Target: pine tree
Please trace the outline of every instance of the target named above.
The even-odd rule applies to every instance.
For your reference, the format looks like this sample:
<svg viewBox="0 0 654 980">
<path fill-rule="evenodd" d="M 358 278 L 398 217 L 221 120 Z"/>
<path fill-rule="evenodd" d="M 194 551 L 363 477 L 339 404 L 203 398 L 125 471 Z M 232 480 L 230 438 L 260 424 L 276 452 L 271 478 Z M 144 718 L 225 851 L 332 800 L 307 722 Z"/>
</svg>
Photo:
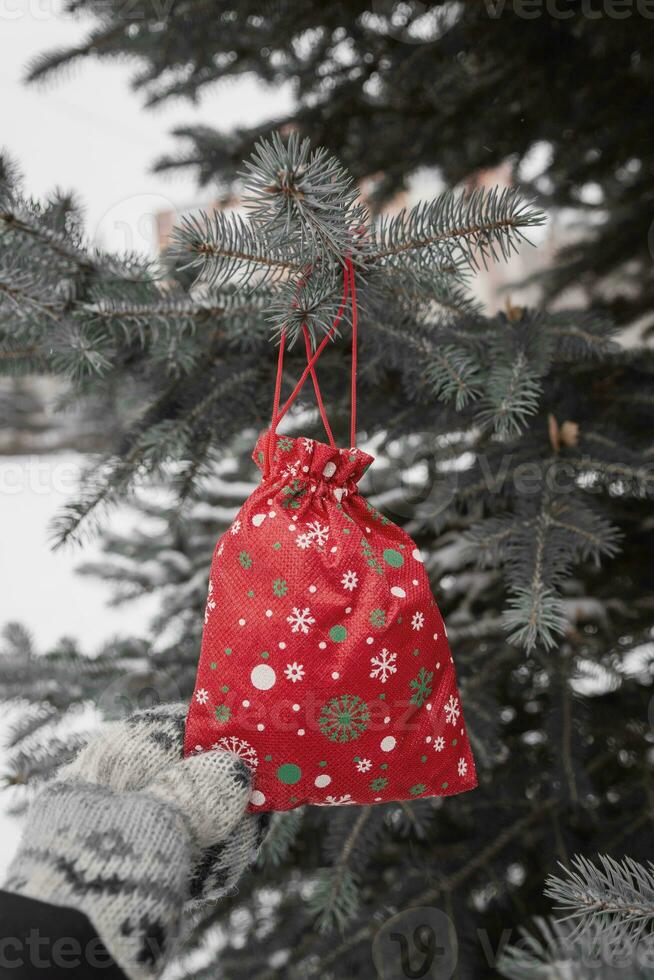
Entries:
<svg viewBox="0 0 654 980">
<path fill-rule="evenodd" d="M 157 163 L 161 171 L 190 167 L 203 183 L 231 182 L 234 171 L 271 126 L 297 126 L 304 135 L 335 153 L 357 179 L 374 176 L 376 198 L 380 203 L 402 190 L 411 174 L 421 167 L 438 167 L 450 186 L 506 161 L 547 209 L 559 208 L 575 216 L 579 237 L 562 250 L 554 271 L 544 282 L 548 297 L 560 296 L 569 287 L 583 289 L 594 303 L 605 306 L 618 324 L 651 317 L 654 304 L 651 209 L 654 156 L 648 123 L 653 109 L 654 63 L 648 41 L 653 27 L 649 3 L 606 0 L 566 0 L 562 3 L 491 0 L 454 4 L 447 0 L 374 0 L 340 3 L 245 0 L 238 4 L 192 0 L 180 5 L 137 0 L 129 5 L 70 0 L 69 10 L 94 22 L 87 39 L 74 48 L 44 53 L 31 66 L 29 77 L 38 81 L 86 58 L 130 57 L 138 62 L 133 84 L 151 107 L 173 98 L 195 99 L 214 84 L 252 71 L 267 84 L 291 84 L 298 105 L 285 116 L 226 133 L 208 126 L 180 126 L 175 132 L 179 146 Z M 534 150 L 539 148 L 544 161 L 534 176 Z"/>
<path fill-rule="evenodd" d="M 552 910 L 543 893 L 546 877 L 574 854 L 627 854 L 644 863 L 651 819 L 648 705 L 652 528 L 649 511 L 654 479 L 648 465 L 652 367 L 649 351 L 619 349 L 604 317 L 578 311 L 549 313 L 514 308 L 487 318 L 466 294 L 467 278 L 479 263 L 509 253 L 541 216 L 513 192 L 440 197 L 390 221 L 372 222 L 348 174 L 334 158 L 294 137 L 260 143 L 244 174 L 248 219 L 223 214 L 191 216 L 178 230 L 164 275 L 138 259 L 90 251 L 69 198 L 37 204 L 22 194 L 14 169 L 4 163 L 0 220 L 0 365 L 9 375 L 21 369 L 63 377 L 71 404 L 118 405 L 124 422 L 108 456 L 89 469 L 82 496 L 63 514 L 57 529 L 60 542 L 81 538 L 116 501 L 132 500 L 144 514 L 134 534 L 105 536 L 105 559 L 86 570 L 113 582 L 122 602 L 145 591 L 162 595 L 162 611 L 149 636 L 112 641 L 91 661 L 69 640 L 37 657 L 26 631 L 15 626 L 5 634 L 2 677 L 6 698 L 29 697 L 36 704 L 14 734 L 10 782 L 35 784 L 76 748 L 57 729 L 61 714 L 90 699 L 112 713 L 105 694 L 115 683 L 131 708 L 143 690 L 188 697 L 198 654 L 206 576 L 212 545 L 255 478 L 249 455 L 256 431 L 267 423 L 274 357 L 270 341 L 284 327 L 291 341 L 307 326 L 314 342 L 323 336 L 339 303 L 342 261 L 352 255 L 361 285 L 361 420 L 377 461 L 363 489 L 373 504 L 407 527 L 422 549 L 448 626 L 481 779 L 477 792 L 449 800 L 325 811 L 314 807 L 276 817 L 258 868 L 232 899 L 196 923 L 189 944 L 196 947 L 218 926 L 225 945 L 198 976 L 371 976 L 371 942 L 388 916 L 416 907 L 438 906 L 456 923 L 460 977 L 496 975 L 487 949 L 496 950 L 504 931 Z M 319 364 L 340 433 L 345 431 L 347 343 L 331 343 Z M 287 367 L 287 383 L 301 371 L 301 343 L 294 343 Z M 166 502 L 153 503 L 148 488 L 165 485 Z M 150 536 L 143 528 L 152 518 L 160 528 Z"/>
</svg>

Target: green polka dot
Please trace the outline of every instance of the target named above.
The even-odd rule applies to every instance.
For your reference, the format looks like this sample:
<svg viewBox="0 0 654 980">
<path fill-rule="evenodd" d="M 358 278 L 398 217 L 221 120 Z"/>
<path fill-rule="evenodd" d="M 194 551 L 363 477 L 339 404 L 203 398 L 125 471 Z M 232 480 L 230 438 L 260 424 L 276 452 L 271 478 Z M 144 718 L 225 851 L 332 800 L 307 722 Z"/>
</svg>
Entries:
<svg viewBox="0 0 654 980">
<path fill-rule="evenodd" d="M 447 789 L 449 784 L 447 783 L 449 782 L 443 782 L 441 788 L 443 789 Z"/>
<path fill-rule="evenodd" d="M 386 694 L 384 693 L 380 693 L 379 695 L 379 699 L 384 700 L 385 700 L 386 696 Z"/>
<path fill-rule="evenodd" d="M 322 767 L 326 767 L 327 765 L 327 761 L 323 761 L 325 760 L 319 762 L 319 766 Z"/>
<path fill-rule="evenodd" d="M 347 631 L 344 626 L 340 625 L 335 625 L 329 630 L 329 635 L 332 641 L 338 643 L 342 642 L 346 639 L 347 635 Z"/>
<path fill-rule="evenodd" d="M 453 738 L 451 744 L 452 746 L 456 746 L 458 740 L 455 738 Z"/>
<path fill-rule="evenodd" d="M 388 768 L 388 764 L 387 763 L 383 763 L 379 766 L 382 770 L 386 770 Z"/>
<path fill-rule="evenodd" d="M 264 757 L 264 761 L 272 761 L 272 755 L 267 755 Z"/>
<path fill-rule="evenodd" d="M 228 647 L 226 647 L 224 651 L 226 655 L 231 655 L 232 651 L 232 648 Z"/>
<path fill-rule="evenodd" d="M 229 687 L 228 685 L 224 685 L 220 688 L 223 693 L 227 693 L 229 691 Z"/>
<path fill-rule="evenodd" d="M 253 590 L 248 590 L 248 594 L 247 592 L 248 597 L 253 598 L 255 594 Z"/>
<path fill-rule="evenodd" d="M 394 568 L 398 568 L 402 566 L 404 562 L 404 558 L 400 552 L 393 549 L 386 549 L 383 553 L 383 558 L 387 564 Z"/>
<path fill-rule="evenodd" d="M 279 542 L 275 542 L 272 546 L 274 550 L 279 550 L 281 547 L 281 543 Z"/>
<path fill-rule="evenodd" d="M 212 670 L 218 669 L 217 668 L 217 664 L 216 662 L 212 662 L 211 665 L 210 664 Z"/>
<path fill-rule="evenodd" d="M 268 659 L 269 657 L 269 653 L 268 651 L 264 651 L 261 653 L 261 657 L 264 659 Z"/>
<path fill-rule="evenodd" d="M 295 803 L 299 800 L 298 799 L 296 796 L 293 796 L 289 797 L 289 802 L 294 803 Z"/>
<path fill-rule="evenodd" d="M 351 529 L 349 528 L 343 528 L 342 531 L 342 533 L 346 534 L 350 534 L 351 533 Z"/>
<path fill-rule="evenodd" d="M 417 648 L 412 651 L 412 655 L 415 656 L 419 656 L 420 650 Z"/>
<path fill-rule="evenodd" d="M 427 761 L 427 757 L 426 755 L 422 755 L 421 758 L 421 762 L 423 763 Z"/>
<path fill-rule="evenodd" d="M 302 774 L 299 766 L 291 763 L 284 763 L 277 770 L 277 777 L 283 784 L 290 785 L 297 783 L 300 779 Z"/>
</svg>

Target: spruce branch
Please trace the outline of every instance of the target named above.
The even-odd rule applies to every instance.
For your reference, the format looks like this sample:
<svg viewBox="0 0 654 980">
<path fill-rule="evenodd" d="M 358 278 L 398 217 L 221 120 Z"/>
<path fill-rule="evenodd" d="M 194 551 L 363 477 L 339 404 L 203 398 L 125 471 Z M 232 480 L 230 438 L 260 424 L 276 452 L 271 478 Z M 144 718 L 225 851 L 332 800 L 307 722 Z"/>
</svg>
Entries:
<svg viewBox="0 0 654 980">
<path fill-rule="evenodd" d="M 182 216 L 181 225 L 175 228 L 171 237 L 170 251 L 173 258 L 178 261 L 180 269 L 191 268 L 197 270 L 198 277 L 214 288 L 230 282 L 244 288 L 256 276 L 256 286 L 261 285 L 302 269 L 302 263 L 297 254 L 287 246 L 276 242 L 264 233 L 258 231 L 239 215 L 217 211 L 210 214 L 202 211 L 198 214 Z"/>
<path fill-rule="evenodd" d="M 368 260 L 371 264 L 412 260 L 419 262 L 449 262 L 457 266 L 461 263 L 477 268 L 501 257 L 507 260 L 517 249 L 517 243 L 522 239 L 527 240 L 523 230 L 543 224 L 545 215 L 531 203 L 522 202 L 518 189 L 510 188 L 502 191 L 478 189 L 468 194 L 454 194 L 448 191 L 431 202 L 421 203 L 409 211 L 404 210 L 392 218 L 383 218 L 375 230 Z"/>
<path fill-rule="evenodd" d="M 575 941 L 600 935 L 606 944 L 620 948 L 636 945 L 645 935 L 654 937 L 654 866 L 651 862 L 646 866 L 628 857 L 619 862 L 608 855 L 598 855 L 598 865 L 581 855 L 574 855 L 569 868 L 562 866 L 564 877 L 550 875 L 546 882 L 545 895 L 554 901 L 556 911 L 566 913 L 561 921 L 570 922 L 574 929 L 570 939 Z"/>
</svg>

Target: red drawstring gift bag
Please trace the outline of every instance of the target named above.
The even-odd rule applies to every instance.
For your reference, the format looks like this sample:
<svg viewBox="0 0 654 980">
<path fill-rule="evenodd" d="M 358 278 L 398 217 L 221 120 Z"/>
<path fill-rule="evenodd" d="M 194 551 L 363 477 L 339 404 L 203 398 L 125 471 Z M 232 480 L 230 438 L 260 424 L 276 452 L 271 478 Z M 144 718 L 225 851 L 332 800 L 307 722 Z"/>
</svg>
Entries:
<svg viewBox="0 0 654 980">
<path fill-rule="evenodd" d="M 356 298 L 353 266 L 346 264 L 344 297 L 335 324 L 312 356 L 308 332 L 304 327 L 308 364 L 281 412 L 279 408 L 285 338 L 282 333 L 271 428 L 260 436 L 253 457 L 265 475 L 218 543 L 212 562 L 200 663 L 186 727 L 186 753 L 215 748 L 236 752 L 252 769 L 254 781 L 250 810 L 287 810 L 303 804 L 367 804 L 458 793 L 475 787 L 476 777 L 445 629 L 418 550 L 411 538 L 370 505 L 359 493 L 357 483 L 373 459 L 361 450 L 336 448 L 320 395 L 314 365 L 335 330 L 351 293 L 353 340 L 351 444 L 355 445 Z M 329 442 L 278 435 L 276 430 L 310 373 Z"/>
</svg>

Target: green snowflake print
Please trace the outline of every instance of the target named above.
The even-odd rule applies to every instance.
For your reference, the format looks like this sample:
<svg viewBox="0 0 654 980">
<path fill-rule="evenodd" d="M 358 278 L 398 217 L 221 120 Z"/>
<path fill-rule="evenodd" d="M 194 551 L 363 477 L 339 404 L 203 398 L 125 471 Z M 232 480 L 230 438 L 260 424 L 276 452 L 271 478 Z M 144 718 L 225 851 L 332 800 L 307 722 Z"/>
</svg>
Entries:
<svg viewBox="0 0 654 980">
<path fill-rule="evenodd" d="M 287 437 L 281 437 L 277 443 L 277 448 L 281 451 L 286 452 L 290 452 L 293 446 L 294 442 L 293 438 Z"/>
<path fill-rule="evenodd" d="M 383 575 L 383 568 L 380 562 L 375 556 L 373 551 L 366 537 L 361 538 L 361 548 L 368 565 L 373 568 L 379 575 Z"/>
<path fill-rule="evenodd" d="M 231 709 L 226 705 L 218 705 L 215 709 L 215 714 L 216 720 L 220 723 L 226 723 L 230 719 L 231 715 Z"/>
<path fill-rule="evenodd" d="M 386 625 L 386 612 L 383 610 L 378 608 L 371 611 L 369 618 L 370 624 L 375 627 L 382 627 Z"/>
<path fill-rule="evenodd" d="M 295 510 L 299 509 L 301 499 L 306 493 L 306 484 L 295 477 L 291 482 L 283 487 L 282 492 L 283 499 L 282 506 L 286 509 L 291 509 Z"/>
<path fill-rule="evenodd" d="M 427 788 L 424 783 L 419 783 L 409 788 L 409 794 L 416 796 L 421 794 L 425 792 Z"/>
<path fill-rule="evenodd" d="M 430 695 L 432 690 L 431 683 L 433 676 L 433 672 L 427 671 L 423 666 L 416 677 L 409 682 L 409 686 L 415 691 L 410 699 L 410 703 L 414 704 L 421 707 Z"/>
<path fill-rule="evenodd" d="M 386 787 L 388 783 L 388 779 L 385 777 L 377 777 L 372 779 L 369 785 L 371 790 L 376 791 L 381 791 Z"/>
<path fill-rule="evenodd" d="M 286 595 L 288 591 L 288 586 L 286 580 L 282 579 L 275 579 L 272 584 L 272 589 L 274 594 L 279 597 L 282 597 Z"/>
<path fill-rule="evenodd" d="M 319 720 L 319 726 L 322 733 L 331 741 L 345 742 L 359 738 L 362 733 L 366 731 L 370 717 L 368 705 L 355 695 L 344 694 L 331 699 L 322 709 Z"/>
<path fill-rule="evenodd" d="M 250 555 L 245 551 L 241 551 L 238 557 L 239 562 L 243 568 L 247 570 L 253 565 L 253 561 Z"/>
</svg>

